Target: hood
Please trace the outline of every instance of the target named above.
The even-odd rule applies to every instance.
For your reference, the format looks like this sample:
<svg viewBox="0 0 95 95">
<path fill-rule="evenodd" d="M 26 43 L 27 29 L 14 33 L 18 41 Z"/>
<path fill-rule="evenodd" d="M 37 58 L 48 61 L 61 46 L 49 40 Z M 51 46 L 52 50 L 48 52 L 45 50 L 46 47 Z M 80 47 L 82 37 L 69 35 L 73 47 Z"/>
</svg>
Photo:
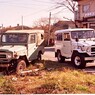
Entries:
<svg viewBox="0 0 95 95">
<path fill-rule="evenodd" d="M 78 43 L 86 46 L 90 46 L 95 45 L 95 41 L 91 40 L 79 40 L 79 42 Z"/>
<path fill-rule="evenodd" d="M 7 46 L 1 46 L 0 49 L 1 50 L 15 52 L 13 51 L 17 52 L 21 50 L 25 50 L 27 48 L 23 45 L 21 46 L 15 45 L 13 46 L 11 45 Z"/>
</svg>

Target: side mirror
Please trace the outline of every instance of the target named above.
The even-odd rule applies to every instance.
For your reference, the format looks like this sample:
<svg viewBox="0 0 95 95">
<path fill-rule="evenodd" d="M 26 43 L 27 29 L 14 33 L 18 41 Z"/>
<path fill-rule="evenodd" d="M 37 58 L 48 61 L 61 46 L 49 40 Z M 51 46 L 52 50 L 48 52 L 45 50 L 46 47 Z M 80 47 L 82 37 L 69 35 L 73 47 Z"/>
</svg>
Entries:
<svg viewBox="0 0 95 95">
<path fill-rule="evenodd" d="M 78 42 L 80 40 L 77 38 L 75 38 L 75 41 Z"/>
</svg>

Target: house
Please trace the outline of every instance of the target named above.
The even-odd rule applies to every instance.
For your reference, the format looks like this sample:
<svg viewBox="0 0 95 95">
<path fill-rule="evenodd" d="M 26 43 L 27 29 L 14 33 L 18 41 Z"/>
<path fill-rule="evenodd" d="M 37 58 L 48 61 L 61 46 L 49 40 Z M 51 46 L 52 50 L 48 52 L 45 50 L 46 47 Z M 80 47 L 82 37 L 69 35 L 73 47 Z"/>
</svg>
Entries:
<svg viewBox="0 0 95 95">
<path fill-rule="evenodd" d="M 62 29 L 75 28 L 75 23 L 72 21 L 58 21 L 57 23 L 53 24 L 52 30 L 50 31 L 55 31 L 61 29 Z"/>
<path fill-rule="evenodd" d="M 78 2 L 78 10 L 75 15 L 75 19 L 77 22 L 79 26 L 80 27 L 91 28 L 95 29 L 95 0 L 73 0 Z"/>
</svg>

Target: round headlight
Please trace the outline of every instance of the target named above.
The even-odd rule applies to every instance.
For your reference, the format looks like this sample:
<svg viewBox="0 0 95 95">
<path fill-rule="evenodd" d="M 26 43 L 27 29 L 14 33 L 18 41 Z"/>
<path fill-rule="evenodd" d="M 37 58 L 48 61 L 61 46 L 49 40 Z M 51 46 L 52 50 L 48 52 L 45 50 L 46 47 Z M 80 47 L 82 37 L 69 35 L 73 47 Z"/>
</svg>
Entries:
<svg viewBox="0 0 95 95">
<path fill-rule="evenodd" d="M 83 45 L 81 48 L 82 51 L 85 51 L 86 49 Z"/>
<path fill-rule="evenodd" d="M 91 52 L 89 51 L 91 50 L 89 46 L 86 50 L 87 52 Z"/>
<path fill-rule="evenodd" d="M 8 59 L 12 58 L 12 54 L 8 53 L 7 56 Z"/>
<path fill-rule="evenodd" d="M 18 56 L 17 52 L 14 52 L 14 58 L 17 58 Z"/>
<path fill-rule="evenodd" d="M 85 51 L 85 47 L 84 46 L 80 46 L 78 47 L 81 51 Z"/>
</svg>

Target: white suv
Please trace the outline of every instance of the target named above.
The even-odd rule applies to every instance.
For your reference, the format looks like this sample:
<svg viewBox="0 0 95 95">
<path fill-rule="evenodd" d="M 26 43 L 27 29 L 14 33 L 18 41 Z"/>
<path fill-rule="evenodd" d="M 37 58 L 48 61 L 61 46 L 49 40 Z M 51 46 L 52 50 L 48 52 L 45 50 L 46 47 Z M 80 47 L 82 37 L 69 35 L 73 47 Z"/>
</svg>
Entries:
<svg viewBox="0 0 95 95">
<path fill-rule="evenodd" d="M 91 61 L 95 60 L 95 34 L 94 29 L 86 28 L 78 28 L 74 29 L 70 29 L 62 30 L 55 31 L 55 58 L 56 56 L 59 62 L 64 62 L 65 60 L 65 58 L 71 58 L 71 62 L 73 63 L 75 67 L 79 68 L 83 68 L 85 67 L 87 62 L 93 62 Z"/>
<path fill-rule="evenodd" d="M 7 68 L 7 74 L 8 72 L 9 71 L 16 70 L 17 73 L 19 73 L 26 68 L 26 66 L 30 65 L 29 64 L 29 61 L 31 61 L 35 59 L 37 59 L 41 60 L 41 56 L 44 52 L 44 37 L 43 39 L 44 34 L 44 30 L 10 30 L 8 31 L 4 32 L 6 33 L 1 33 L 0 36 L 1 34 L 1 39 L 0 54 L 0 67 Z"/>
</svg>

